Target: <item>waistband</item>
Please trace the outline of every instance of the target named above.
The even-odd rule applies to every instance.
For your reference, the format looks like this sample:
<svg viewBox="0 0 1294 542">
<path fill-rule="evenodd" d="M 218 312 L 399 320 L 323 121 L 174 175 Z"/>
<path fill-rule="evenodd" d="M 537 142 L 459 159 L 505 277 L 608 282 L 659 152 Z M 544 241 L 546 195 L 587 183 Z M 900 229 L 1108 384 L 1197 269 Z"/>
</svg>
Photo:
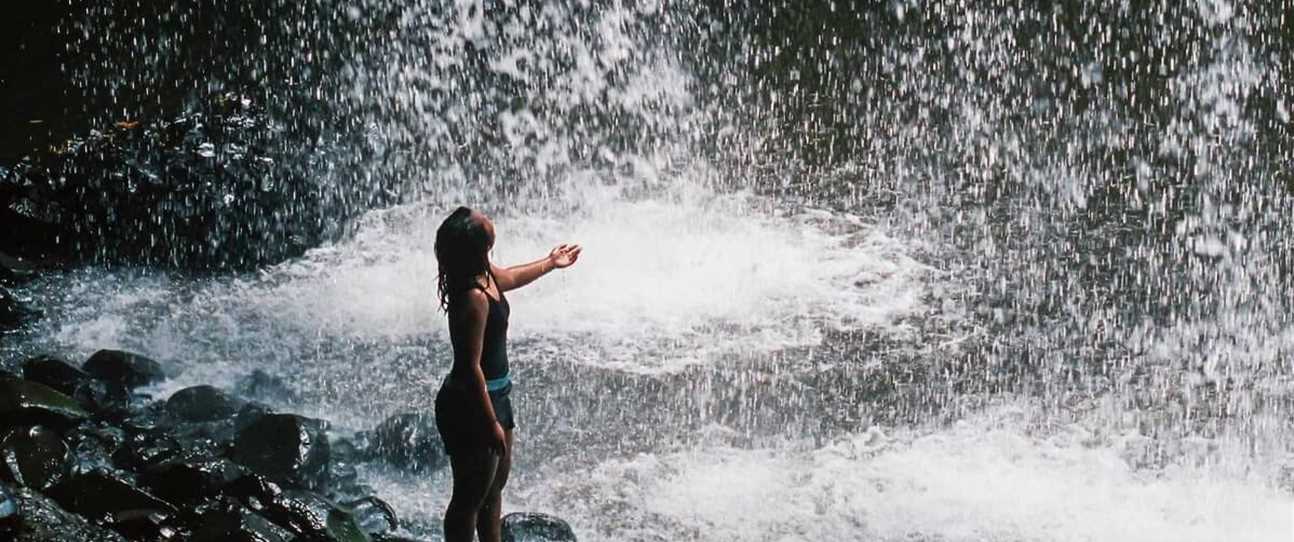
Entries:
<svg viewBox="0 0 1294 542">
<path fill-rule="evenodd" d="M 506 374 L 500 377 L 492 379 L 487 379 L 486 382 L 487 391 L 500 391 L 506 389 L 511 385 L 512 381 L 510 374 Z"/>
</svg>

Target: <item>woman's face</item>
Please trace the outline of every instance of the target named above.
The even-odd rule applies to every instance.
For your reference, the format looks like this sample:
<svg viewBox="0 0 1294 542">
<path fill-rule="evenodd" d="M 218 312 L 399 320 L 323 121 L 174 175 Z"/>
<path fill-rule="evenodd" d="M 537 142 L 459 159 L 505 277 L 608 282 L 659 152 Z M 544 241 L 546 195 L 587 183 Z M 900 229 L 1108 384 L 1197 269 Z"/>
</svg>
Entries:
<svg viewBox="0 0 1294 542">
<path fill-rule="evenodd" d="M 473 217 L 485 230 L 488 234 L 489 238 L 489 244 L 487 248 L 487 252 L 493 248 L 495 237 L 495 232 L 493 224 L 489 217 L 478 211 L 473 211 Z"/>
</svg>

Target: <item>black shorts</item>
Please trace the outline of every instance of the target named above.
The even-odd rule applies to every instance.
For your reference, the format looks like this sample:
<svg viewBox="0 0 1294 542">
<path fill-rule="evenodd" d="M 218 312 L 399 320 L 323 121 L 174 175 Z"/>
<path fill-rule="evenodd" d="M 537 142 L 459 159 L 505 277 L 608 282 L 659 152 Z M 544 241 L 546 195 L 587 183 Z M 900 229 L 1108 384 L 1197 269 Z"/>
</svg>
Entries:
<svg viewBox="0 0 1294 542">
<path fill-rule="evenodd" d="M 448 455 L 453 455 L 465 451 L 475 451 L 488 447 L 490 435 L 485 413 L 478 406 L 471 392 L 456 384 L 446 381 L 437 394 L 435 402 L 435 416 L 437 427 Z M 488 392 L 498 423 L 506 430 L 513 430 L 516 426 L 510 397 L 511 384 L 500 390 Z"/>
</svg>

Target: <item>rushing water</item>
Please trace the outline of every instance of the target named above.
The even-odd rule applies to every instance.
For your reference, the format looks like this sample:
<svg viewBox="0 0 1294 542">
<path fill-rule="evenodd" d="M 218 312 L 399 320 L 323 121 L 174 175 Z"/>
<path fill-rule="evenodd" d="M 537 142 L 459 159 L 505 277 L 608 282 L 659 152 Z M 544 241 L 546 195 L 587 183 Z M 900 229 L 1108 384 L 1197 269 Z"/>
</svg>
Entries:
<svg viewBox="0 0 1294 542">
<path fill-rule="evenodd" d="M 434 304 L 433 230 L 454 204 L 479 206 L 497 220 L 496 263 L 524 262 L 568 240 L 587 247 L 579 265 L 515 293 L 510 353 L 518 380 L 518 465 L 504 507 L 551 512 L 569 520 L 584 540 L 1165 540 L 1289 540 L 1294 534 L 1290 288 L 1293 278 L 1289 10 L 1259 2 L 1070 3 L 1044 9 L 1027 2 L 897 2 L 864 10 L 846 2 L 772 6 L 720 3 L 498 3 L 371 0 L 353 3 L 268 3 L 281 20 L 230 34 L 254 44 L 220 67 L 172 53 L 162 45 L 191 43 L 202 9 L 142 14 L 121 36 L 85 33 L 85 42 L 131 60 L 86 65 L 78 74 L 128 112 L 168 97 L 159 87 L 256 85 L 284 121 L 332 143 L 321 180 L 353 192 L 390 190 L 404 202 L 343 225 L 349 234 L 292 261 L 240 276 L 194 277 L 155 269 L 91 268 L 43 278 L 22 292 L 43 304 L 47 316 L 5 348 L 11 361 L 43 349 L 82 355 L 106 346 L 139 350 L 183 370 L 157 393 L 199 383 L 226 385 L 255 368 L 285 376 L 302 395 L 292 409 L 331 420 L 343 430 L 368 429 L 392 413 L 426 409 L 449 364 L 443 320 Z M 445 474 L 415 479 L 373 467 L 368 473 L 416 534 L 431 536 L 449 492 Z M 113 8 L 95 8 L 77 28 L 103 22 Z"/>
</svg>

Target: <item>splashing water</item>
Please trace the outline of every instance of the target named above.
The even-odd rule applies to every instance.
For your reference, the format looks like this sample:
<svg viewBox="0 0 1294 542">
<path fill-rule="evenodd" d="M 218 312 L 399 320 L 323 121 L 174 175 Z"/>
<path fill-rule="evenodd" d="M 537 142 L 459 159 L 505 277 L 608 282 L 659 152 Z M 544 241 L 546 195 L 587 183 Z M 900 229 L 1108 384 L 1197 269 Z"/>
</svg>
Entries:
<svg viewBox="0 0 1294 542">
<path fill-rule="evenodd" d="M 349 5 L 319 0 L 261 6 L 287 22 L 275 31 L 241 9 L 181 3 L 162 14 L 91 8 L 77 29 L 122 20 L 138 39 L 86 33 L 82 45 L 106 52 L 75 72 L 120 110 L 177 102 L 207 86 L 252 87 L 283 127 L 287 146 L 327 151 L 318 181 L 347 203 L 356 194 L 397 193 L 398 206 L 368 210 L 337 228 L 348 233 L 291 261 L 250 274 L 198 277 L 150 269 L 86 269 L 42 278 L 20 293 L 41 301 L 47 316 L 4 347 L 10 361 L 46 348 L 82 354 L 107 346 L 138 350 L 184 369 L 157 394 L 199 383 L 226 385 L 256 367 L 288 376 L 303 397 L 294 408 L 352 429 L 368 429 L 392 413 L 425 409 L 449 362 L 442 316 L 435 309 L 434 228 L 454 204 L 478 206 L 497 220 L 496 263 L 525 262 L 568 240 L 587 247 L 579 265 L 510 295 L 519 423 L 518 470 L 504 506 L 553 512 L 595 540 L 1284 540 L 1294 535 L 1290 298 L 1294 266 L 1291 177 L 1288 13 L 1261 2 L 1070 3 L 1045 7 L 1023 2 L 893 2 L 871 9 L 849 3 L 497 3 L 375 0 Z M 418 535 L 432 536 L 449 489 L 444 473 L 417 480 L 371 466 L 367 473 Z M 198 49 L 189 22 L 213 16 L 258 39 L 225 66 L 200 55 L 158 57 L 162 42 Z"/>
</svg>

